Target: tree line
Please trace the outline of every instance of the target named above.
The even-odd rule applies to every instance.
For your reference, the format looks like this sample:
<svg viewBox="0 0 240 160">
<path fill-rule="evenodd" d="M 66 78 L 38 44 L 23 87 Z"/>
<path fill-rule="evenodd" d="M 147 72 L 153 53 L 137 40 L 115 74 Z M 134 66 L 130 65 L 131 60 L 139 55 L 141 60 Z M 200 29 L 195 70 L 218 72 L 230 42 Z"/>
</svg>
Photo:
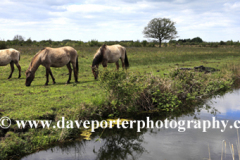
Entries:
<svg viewBox="0 0 240 160">
<path fill-rule="evenodd" d="M 122 45 L 126 47 L 159 47 L 159 42 L 156 40 L 149 41 L 145 40 L 141 41 L 139 40 L 135 41 L 131 40 L 113 41 L 103 41 L 101 42 L 97 40 L 92 40 L 87 42 L 72 40 L 68 39 L 60 41 L 52 41 L 51 39 L 47 40 L 37 41 L 33 40 L 33 42 L 30 37 L 26 40 L 25 40 L 21 38 L 19 39 L 8 40 L 6 41 L 0 40 L 0 49 L 4 49 L 9 48 L 13 46 L 38 46 L 47 47 L 47 46 L 51 47 L 72 46 L 93 47 L 99 47 L 103 45 L 104 44 L 109 45 L 118 44 Z M 238 41 L 235 42 L 231 40 L 227 41 L 213 42 L 207 42 L 203 41 L 200 37 L 196 37 L 192 39 L 189 38 L 187 39 L 170 40 L 169 42 L 165 42 L 161 43 L 162 48 L 163 47 L 170 47 L 196 45 L 202 47 L 209 47 L 230 46 L 240 46 L 240 42 Z"/>
<path fill-rule="evenodd" d="M 58 41 L 54 41 L 50 39 L 48 40 L 43 40 L 39 41 L 31 40 L 31 38 L 30 38 L 26 40 L 21 40 L 17 39 L 9 40 L 6 41 L 0 40 L 0 49 L 5 49 L 15 45 L 22 46 L 44 46 L 42 47 L 48 46 L 53 47 L 70 46 L 74 46 L 93 47 L 99 47 L 103 45 L 104 44 L 109 45 L 118 44 L 122 45 L 126 47 L 155 47 L 155 45 L 159 42 L 154 41 L 150 41 L 150 42 L 145 40 L 141 41 L 139 40 L 135 41 L 131 40 L 113 41 L 103 41 L 101 42 L 97 40 L 91 40 L 87 42 L 84 42 L 80 40 L 79 41 L 75 40 L 65 39 L 67 40 Z"/>
<path fill-rule="evenodd" d="M 141 41 L 137 40 L 137 41 L 130 40 L 116 41 L 108 41 L 100 42 L 97 40 L 92 40 L 87 42 L 70 40 L 71 39 L 66 39 L 62 41 L 52 41 L 51 39 L 47 40 L 37 41 L 33 41 L 29 37 L 26 41 L 23 36 L 19 35 L 15 35 L 13 39 L 14 40 L 1 41 L 0 39 L 0 49 L 4 49 L 8 46 L 18 45 L 22 46 L 27 45 L 46 46 L 57 47 L 69 45 L 70 46 L 91 46 L 89 47 L 96 46 L 100 46 L 104 44 L 108 45 L 119 44 L 126 47 L 160 47 L 175 46 L 173 47 L 184 45 L 197 45 L 201 47 L 206 47 L 208 46 L 213 47 L 217 47 L 220 45 L 235 45 L 240 46 L 240 45 L 239 41 L 235 42 L 232 41 L 232 40 L 224 42 L 225 41 L 215 42 L 205 42 L 199 37 L 184 39 L 173 40 L 178 37 L 177 35 L 177 31 L 175 25 L 176 23 L 172 21 L 168 18 L 155 18 L 150 21 L 146 27 L 144 27 L 143 33 L 146 38 L 150 38 L 154 40 L 149 41 L 145 40 Z"/>
</svg>

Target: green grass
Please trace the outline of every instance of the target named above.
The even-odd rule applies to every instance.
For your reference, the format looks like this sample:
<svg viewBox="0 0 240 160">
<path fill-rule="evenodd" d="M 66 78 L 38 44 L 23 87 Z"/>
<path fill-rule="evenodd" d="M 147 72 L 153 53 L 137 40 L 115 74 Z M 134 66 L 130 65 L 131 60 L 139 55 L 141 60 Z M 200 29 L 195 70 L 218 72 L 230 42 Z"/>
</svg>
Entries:
<svg viewBox="0 0 240 160">
<path fill-rule="evenodd" d="M 103 87 L 99 85 L 100 82 L 95 80 L 90 68 L 93 56 L 99 47 L 82 47 L 72 46 L 77 50 L 79 57 L 79 83 L 74 83 L 73 76 L 70 84 L 65 84 L 68 78 L 68 72 L 67 67 L 57 68 L 51 68 L 57 84 L 53 85 L 51 79 L 48 86 L 44 86 L 46 80 L 45 75 L 45 68 L 40 66 L 36 73 L 35 78 L 30 87 L 25 87 L 25 72 L 30 64 L 32 57 L 43 47 L 11 46 L 21 52 L 21 57 L 20 64 L 22 68 L 22 77 L 17 80 L 18 72 L 16 67 L 11 79 L 7 79 L 10 73 L 10 66 L 0 66 L 0 117 L 6 116 L 14 120 L 26 120 L 49 119 L 57 121 L 62 117 L 73 119 L 85 119 L 92 115 L 91 110 L 101 104 L 105 97 L 105 91 Z M 213 67 L 221 70 L 208 76 L 217 79 L 226 76 L 226 79 L 231 78 L 229 67 L 240 65 L 240 52 L 239 48 L 213 48 L 191 47 L 174 47 L 156 48 L 128 47 L 127 52 L 130 65 L 128 72 L 138 73 L 143 76 L 150 73 L 164 78 L 169 72 L 178 67 L 188 68 L 201 65 L 208 67 Z M 13 126 L 6 135 L 0 129 L 0 136 L 3 136 L 0 142 L 1 146 L 17 146 L 15 140 L 16 135 L 20 139 L 24 139 L 21 143 L 25 145 L 25 141 L 29 143 L 37 141 L 34 147 L 29 151 L 23 151 L 19 153 L 29 153 L 57 140 L 62 139 L 62 131 L 57 131 L 50 134 L 46 131 L 42 130 L 28 130 L 26 134 L 21 134 L 20 138 L 15 131 Z M 5 158 L 14 153 L 15 149 L 6 154 L 2 154 Z M 109 64 L 107 68 L 116 69 L 115 64 Z M 34 136 L 30 140 L 25 138 L 30 136 Z M 104 68 L 100 66 L 101 72 Z M 11 144 L 7 145 L 10 140 Z M 40 143 L 44 140 L 44 144 Z M 22 148 L 20 146 L 16 148 Z"/>
<path fill-rule="evenodd" d="M 67 85 L 65 83 L 68 78 L 68 72 L 67 67 L 57 68 L 52 68 L 53 75 L 55 76 L 56 84 L 51 84 L 51 78 L 48 86 L 44 86 L 46 80 L 45 75 L 45 68 L 41 65 L 37 71 L 35 78 L 30 87 L 25 87 L 25 72 L 33 57 L 41 47 L 24 47 L 14 47 L 20 51 L 21 51 L 21 57 L 20 64 L 22 68 L 22 77 L 17 79 L 18 72 L 16 66 L 12 79 L 8 80 L 7 78 L 10 72 L 10 65 L 0 67 L 0 86 L 1 90 L 0 97 L 0 109 L 2 116 L 7 116 L 13 119 L 44 119 L 50 117 L 64 114 L 64 112 L 74 111 L 83 103 L 92 104 L 93 99 L 103 93 L 103 89 L 98 85 L 99 81 L 95 81 L 90 68 L 93 56 L 98 48 L 96 47 L 87 47 L 83 48 L 74 47 L 78 50 L 80 71 L 79 74 L 79 83 L 74 83 L 72 76 L 72 83 Z M 128 72 L 139 72 L 142 74 L 151 73 L 162 76 L 178 66 L 181 67 L 192 67 L 202 65 L 219 69 L 225 69 L 226 65 L 230 63 L 240 63 L 240 53 L 239 48 L 190 48 L 186 47 L 176 48 L 136 48 L 132 47 L 127 49 L 127 52 L 130 65 Z M 109 64 L 107 68 L 115 68 L 115 64 Z M 103 70 L 102 65 L 99 70 Z"/>
</svg>

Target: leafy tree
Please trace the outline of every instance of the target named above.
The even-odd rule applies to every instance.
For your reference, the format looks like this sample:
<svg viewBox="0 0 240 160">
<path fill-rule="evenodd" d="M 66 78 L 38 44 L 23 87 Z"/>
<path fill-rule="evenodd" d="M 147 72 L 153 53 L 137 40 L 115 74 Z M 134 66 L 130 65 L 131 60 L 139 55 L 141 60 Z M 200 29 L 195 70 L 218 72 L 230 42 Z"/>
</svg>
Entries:
<svg viewBox="0 0 240 160">
<path fill-rule="evenodd" d="M 20 45 L 18 44 L 23 45 L 24 39 L 24 37 L 20 35 L 15 35 L 12 42 L 13 45 Z"/>
<path fill-rule="evenodd" d="M 7 45 L 5 41 L 0 40 L 0 49 L 6 49 L 7 47 Z"/>
<path fill-rule="evenodd" d="M 146 47 L 148 43 L 146 40 L 143 40 L 142 43 L 143 47 Z"/>
<path fill-rule="evenodd" d="M 99 40 L 92 40 L 88 42 L 90 44 L 88 45 L 92 47 L 93 46 L 99 46 L 99 48 L 102 44 L 99 42 L 97 41 Z"/>
<path fill-rule="evenodd" d="M 52 44 L 52 40 L 50 39 L 48 40 L 49 44 Z M 71 41 L 71 40 L 70 39 L 70 41 Z"/>
<path fill-rule="evenodd" d="M 171 40 L 170 39 L 169 44 L 176 44 L 178 42 L 175 40 Z"/>
<path fill-rule="evenodd" d="M 191 42 L 190 38 L 188 39 L 179 39 L 178 42 L 183 42 L 183 43 L 187 42 Z"/>
<path fill-rule="evenodd" d="M 196 37 L 192 39 L 191 42 L 193 42 L 202 43 L 203 41 L 200 37 Z"/>
<path fill-rule="evenodd" d="M 24 41 L 25 38 L 23 36 L 19 35 L 15 35 L 13 39 L 14 40 L 20 41 Z"/>
<path fill-rule="evenodd" d="M 220 41 L 220 45 L 225 45 L 226 43 L 224 41 Z"/>
<path fill-rule="evenodd" d="M 134 47 L 141 47 L 141 44 L 139 40 L 135 41 L 137 42 L 134 42 L 133 46 L 134 44 Z"/>
<path fill-rule="evenodd" d="M 26 40 L 26 44 L 31 45 L 32 43 L 32 41 L 30 37 Z"/>
<path fill-rule="evenodd" d="M 225 43 L 228 45 L 233 45 L 234 44 L 232 40 L 230 40 Z"/>
<path fill-rule="evenodd" d="M 161 47 L 161 44 L 163 40 L 171 40 L 177 38 L 177 33 L 175 25 L 175 22 L 172 22 L 170 19 L 166 18 L 155 18 L 151 20 L 145 28 L 144 27 L 143 34 L 146 36 L 144 37 L 158 39 L 159 43 L 159 47 Z"/>
</svg>

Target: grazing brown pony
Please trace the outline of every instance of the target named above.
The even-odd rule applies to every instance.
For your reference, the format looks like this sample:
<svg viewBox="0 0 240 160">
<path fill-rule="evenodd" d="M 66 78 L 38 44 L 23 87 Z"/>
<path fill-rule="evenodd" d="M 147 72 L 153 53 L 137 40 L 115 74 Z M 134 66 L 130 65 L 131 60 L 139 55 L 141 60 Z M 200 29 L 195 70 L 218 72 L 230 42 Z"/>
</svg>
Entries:
<svg viewBox="0 0 240 160">
<path fill-rule="evenodd" d="M 116 63 L 117 71 L 119 68 L 119 64 L 118 62 L 120 58 L 121 60 L 123 69 L 125 68 L 126 70 L 129 66 L 129 64 L 126 52 L 126 48 L 118 44 L 109 46 L 104 44 L 98 49 L 94 56 L 92 64 L 92 71 L 95 78 L 96 80 L 98 76 L 98 72 L 97 70 L 100 63 L 102 63 L 103 67 L 107 67 L 107 63 Z"/>
<path fill-rule="evenodd" d="M 14 49 L 11 48 L 9 49 L 0 50 L 0 66 L 5 66 L 10 63 L 11 68 L 11 72 L 8 78 L 9 80 L 12 76 L 13 71 L 14 73 L 14 64 L 16 65 L 19 71 L 19 75 L 18 78 L 22 77 L 21 76 L 21 68 L 19 64 L 20 58 L 20 52 Z"/>
<path fill-rule="evenodd" d="M 64 46 L 66 47 L 54 48 L 47 47 L 38 52 L 33 58 L 31 62 L 29 67 L 26 72 L 26 80 L 25 84 L 26 86 L 30 86 L 35 76 L 35 73 L 39 66 L 42 65 L 46 68 L 46 81 L 45 85 L 48 85 L 49 79 L 49 74 L 51 75 L 53 82 L 54 85 L 55 83 L 55 78 L 54 78 L 52 73 L 50 67 L 61 67 L 65 65 L 67 65 L 67 67 L 69 71 L 69 78 L 67 82 L 68 83 L 70 83 L 71 78 L 72 70 L 70 63 L 72 63 L 73 68 L 74 72 L 75 82 L 78 82 L 78 69 L 79 71 L 78 64 L 78 58 L 77 51 L 73 48 L 68 46 Z"/>
</svg>

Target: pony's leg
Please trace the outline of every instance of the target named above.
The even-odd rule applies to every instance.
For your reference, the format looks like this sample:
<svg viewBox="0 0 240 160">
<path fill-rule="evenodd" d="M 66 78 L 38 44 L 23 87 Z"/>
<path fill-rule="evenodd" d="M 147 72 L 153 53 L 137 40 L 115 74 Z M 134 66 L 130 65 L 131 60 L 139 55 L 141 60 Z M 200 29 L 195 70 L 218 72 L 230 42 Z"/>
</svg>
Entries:
<svg viewBox="0 0 240 160">
<path fill-rule="evenodd" d="M 19 75 L 18 78 L 22 77 L 21 76 L 21 67 L 18 62 L 14 62 L 17 67 L 19 71 Z"/>
<path fill-rule="evenodd" d="M 49 79 L 49 73 L 50 67 L 46 67 L 46 81 L 45 85 L 48 85 Z"/>
<path fill-rule="evenodd" d="M 71 80 L 72 69 L 70 63 L 69 64 L 68 62 L 67 67 L 69 71 L 69 78 L 67 82 L 65 83 L 69 84 Z"/>
<path fill-rule="evenodd" d="M 75 82 L 78 82 L 78 73 L 76 65 L 77 64 L 72 62 L 73 69 L 74 73 Z"/>
<path fill-rule="evenodd" d="M 8 78 L 9 80 L 12 76 L 13 71 L 14 73 L 14 62 L 10 62 L 11 70 L 11 72 Z"/>
<path fill-rule="evenodd" d="M 49 72 L 52 79 L 54 85 L 56 83 L 55 80 L 55 79 L 52 73 L 50 68 L 49 67 Z"/>
<path fill-rule="evenodd" d="M 125 59 L 121 58 L 122 65 L 123 71 L 125 67 L 125 65 L 124 60 Z"/>
<path fill-rule="evenodd" d="M 117 70 L 119 70 L 119 62 L 118 61 L 114 64 L 116 64 Z"/>
<path fill-rule="evenodd" d="M 46 67 L 46 81 L 45 85 L 48 85 L 49 79 L 49 73 L 51 75 L 53 82 L 54 85 L 55 83 L 55 78 L 54 78 L 52 73 L 50 67 Z"/>
</svg>

